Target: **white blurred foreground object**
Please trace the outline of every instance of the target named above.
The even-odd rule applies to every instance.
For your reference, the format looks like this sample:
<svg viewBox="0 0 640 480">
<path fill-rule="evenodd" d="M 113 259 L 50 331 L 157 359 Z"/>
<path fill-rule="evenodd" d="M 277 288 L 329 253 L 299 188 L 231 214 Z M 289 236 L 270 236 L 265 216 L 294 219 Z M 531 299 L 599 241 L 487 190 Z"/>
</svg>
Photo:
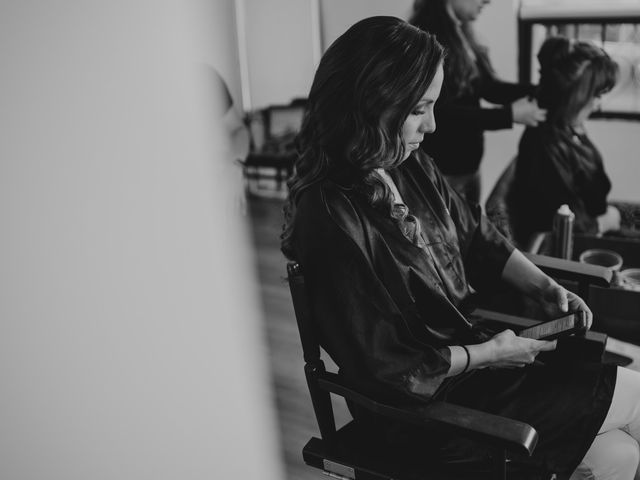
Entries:
<svg viewBox="0 0 640 480">
<path fill-rule="evenodd" d="M 237 478 L 270 480 L 283 479 L 258 308 L 247 235 L 239 217 L 222 209 L 229 193 L 218 141 L 213 136 L 212 116 L 191 66 L 216 55 L 206 49 L 232 50 L 228 44 L 217 44 L 209 36 L 234 24 L 232 1 L 116 1 L 110 2 L 3 2 L 0 8 L 0 61 L 3 79 L 0 88 L 0 222 L 2 229 L 0 244 L 0 478 L 15 480 L 172 480 Z"/>
</svg>

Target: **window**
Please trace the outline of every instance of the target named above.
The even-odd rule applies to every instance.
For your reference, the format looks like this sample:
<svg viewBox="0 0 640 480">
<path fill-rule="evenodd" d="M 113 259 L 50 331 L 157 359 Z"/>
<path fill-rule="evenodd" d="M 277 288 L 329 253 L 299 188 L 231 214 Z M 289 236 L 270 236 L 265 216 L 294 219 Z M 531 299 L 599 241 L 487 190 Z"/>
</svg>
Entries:
<svg viewBox="0 0 640 480">
<path fill-rule="evenodd" d="M 616 87 L 603 98 L 601 111 L 593 117 L 620 118 L 640 120 L 640 2 L 636 0 L 521 0 L 518 22 L 519 32 L 519 77 L 521 81 L 537 83 L 538 79 L 538 67 L 536 55 L 542 42 L 549 36 L 561 35 L 576 39 L 590 41 L 602 46 L 617 63 L 620 70 L 620 77 Z"/>
</svg>

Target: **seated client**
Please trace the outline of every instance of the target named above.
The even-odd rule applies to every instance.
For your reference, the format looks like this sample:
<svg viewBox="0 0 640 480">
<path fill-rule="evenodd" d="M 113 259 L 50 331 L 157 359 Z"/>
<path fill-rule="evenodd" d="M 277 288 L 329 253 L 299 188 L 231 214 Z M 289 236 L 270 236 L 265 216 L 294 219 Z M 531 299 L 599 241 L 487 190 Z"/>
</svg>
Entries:
<svg viewBox="0 0 640 480">
<path fill-rule="evenodd" d="M 539 352 L 555 349 L 556 343 L 522 338 L 507 330 L 487 335 L 467 321 L 472 289 L 485 290 L 506 283 L 538 302 L 549 316 L 579 310 L 591 313 L 583 301 L 540 271 L 496 231 L 477 207 L 471 207 L 445 182 L 432 160 L 418 148 L 425 136 L 436 128 L 433 111 L 443 82 L 443 50 L 433 36 L 394 17 L 373 17 L 358 22 L 332 44 L 322 58 L 314 78 L 298 143 L 299 153 L 285 211 L 285 227 L 282 237 L 282 252 L 302 265 L 321 344 L 339 367 L 342 377 L 357 389 L 381 400 L 402 403 L 441 399 L 526 422 L 540 432 L 540 441 L 531 462 L 554 472 L 575 473 L 575 478 L 632 478 L 638 466 L 640 375 L 633 371 L 597 363 L 563 364 L 550 368 L 533 361 Z M 379 441 L 400 446 L 408 438 L 416 449 L 445 445 L 444 438 L 430 439 L 428 432 L 401 424 L 391 424 L 355 411 L 356 421 L 367 422 Z M 447 439 L 448 453 L 461 446 L 452 439 Z"/>
<path fill-rule="evenodd" d="M 537 232 L 551 230 L 554 214 L 562 204 L 567 204 L 575 214 L 575 231 L 583 233 L 601 233 L 618 231 L 622 228 L 634 228 L 636 223 L 634 206 L 622 204 L 614 205 L 608 203 L 607 198 L 611 188 L 611 183 L 605 171 L 602 158 L 598 150 L 588 137 L 583 123 L 599 105 L 601 95 L 612 89 L 617 79 L 617 65 L 601 48 L 587 42 L 573 41 L 563 37 L 551 37 L 544 42 L 538 54 L 541 75 L 538 96 L 538 103 L 547 110 L 547 120 L 535 127 L 527 127 L 520 140 L 514 181 L 509 203 L 515 239 L 519 244 L 526 244 L 531 235 Z"/>
</svg>

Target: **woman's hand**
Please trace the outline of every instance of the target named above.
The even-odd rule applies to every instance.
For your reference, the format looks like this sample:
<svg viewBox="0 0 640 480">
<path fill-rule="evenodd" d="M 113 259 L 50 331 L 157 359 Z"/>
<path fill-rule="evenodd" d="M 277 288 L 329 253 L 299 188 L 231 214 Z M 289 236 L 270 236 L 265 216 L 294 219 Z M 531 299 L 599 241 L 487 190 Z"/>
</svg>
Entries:
<svg viewBox="0 0 640 480">
<path fill-rule="evenodd" d="M 508 368 L 521 367 L 534 362 L 536 356 L 542 351 L 550 351 L 555 349 L 557 344 L 556 340 L 550 341 L 537 340 L 516 336 L 512 330 L 506 330 L 494 336 L 488 343 L 492 352 L 492 358 L 487 366 L 491 367 Z"/>
<path fill-rule="evenodd" d="M 563 288 L 556 281 L 551 281 L 541 293 L 539 300 L 539 304 L 547 315 L 551 318 L 555 318 L 570 312 L 582 311 L 586 312 L 587 326 L 587 330 L 591 327 L 593 319 L 592 312 L 583 300 L 576 294 Z"/>
<path fill-rule="evenodd" d="M 589 329 L 593 319 L 591 311 L 584 301 L 573 293 L 566 290 L 527 259 L 521 252 L 516 249 L 512 253 L 504 267 L 502 277 L 506 282 L 539 304 L 548 317 L 555 318 L 569 312 L 582 311 L 586 312 L 587 324 Z"/>
<path fill-rule="evenodd" d="M 598 229 L 598 233 L 605 233 L 609 231 L 613 231 L 620 230 L 621 224 L 621 216 L 620 212 L 616 207 L 609 205 L 605 213 L 597 217 Z"/>
<path fill-rule="evenodd" d="M 537 126 L 539 122 L 542 122 L 546 120 L 546 110 L 539 108 L 536 100 L 531 100 L 525 97 L 515 101 L 515 102 L 511 104 L 513 122 L 523 124 L 529 126 Z"/>
</svg>

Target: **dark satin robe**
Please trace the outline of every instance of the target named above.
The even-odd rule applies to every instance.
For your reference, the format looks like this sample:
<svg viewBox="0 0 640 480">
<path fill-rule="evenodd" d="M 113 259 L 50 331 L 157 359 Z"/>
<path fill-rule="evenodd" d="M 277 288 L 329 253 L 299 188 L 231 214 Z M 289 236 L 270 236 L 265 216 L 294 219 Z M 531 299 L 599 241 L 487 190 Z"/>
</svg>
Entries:
<svg viewBox="0 0 640 480">
<path fill-rule="evenodd" d="M 349 186 L 326 180 L 309 188 L 302 196 L 297 207 L 293 244 L 296 258 L 303 267 L 322 345 L 339 367 L 342 375 L 357 388 L 379 398 L 392 402 L 427 401 L 432 398 L 445 398 L 458 403 L 529 422 L 540 432 L 542 438 L 535 461 L 560 471 L 574 468 L 584 455 L 606 415 L 615 381 L 615 370 L 603 371 L 600 366 L 556 368 L 552 371 L 542 367 L 508 370 L 482 369 L 455 377 L 444 378 L 450 366 L 450 352 L 446 345 L 476 343 L 486 339 L 464 316 L 472 307 L 470 283 L 477 292 L 499 287 L 502 270 L 513 248 L 481 214 L 479 207 L 473 209 L 451 190 L 429 158 L 421 153 L 389 172 L 409 210 L 422 225 L 422 242 L 411 242 L 394 220 L 369 206 L 365 200 Z M 399 426 L 400 437 L 423 440 L 426 434 Z"/>
<path fill-rule="evenodd" d="M 539 127 L 528 127 L 521 137 L 510 206 L 514 219 L 514 231 L 517 241 L 525 241 L 535 232 L 548 231 L 552 229 L 553 218 L 558 208 L 563 204 L 567 204 L 575 214 L 574 231 L 594 234 L 597 230 L 597 217 L 607 211 L 607 197 L 611 189 L 611 183 L 605 171 L 600 153 L 586 135 L 576 135 L 570 128 L 562 128 L 542 123 Z"/>
</svg>

